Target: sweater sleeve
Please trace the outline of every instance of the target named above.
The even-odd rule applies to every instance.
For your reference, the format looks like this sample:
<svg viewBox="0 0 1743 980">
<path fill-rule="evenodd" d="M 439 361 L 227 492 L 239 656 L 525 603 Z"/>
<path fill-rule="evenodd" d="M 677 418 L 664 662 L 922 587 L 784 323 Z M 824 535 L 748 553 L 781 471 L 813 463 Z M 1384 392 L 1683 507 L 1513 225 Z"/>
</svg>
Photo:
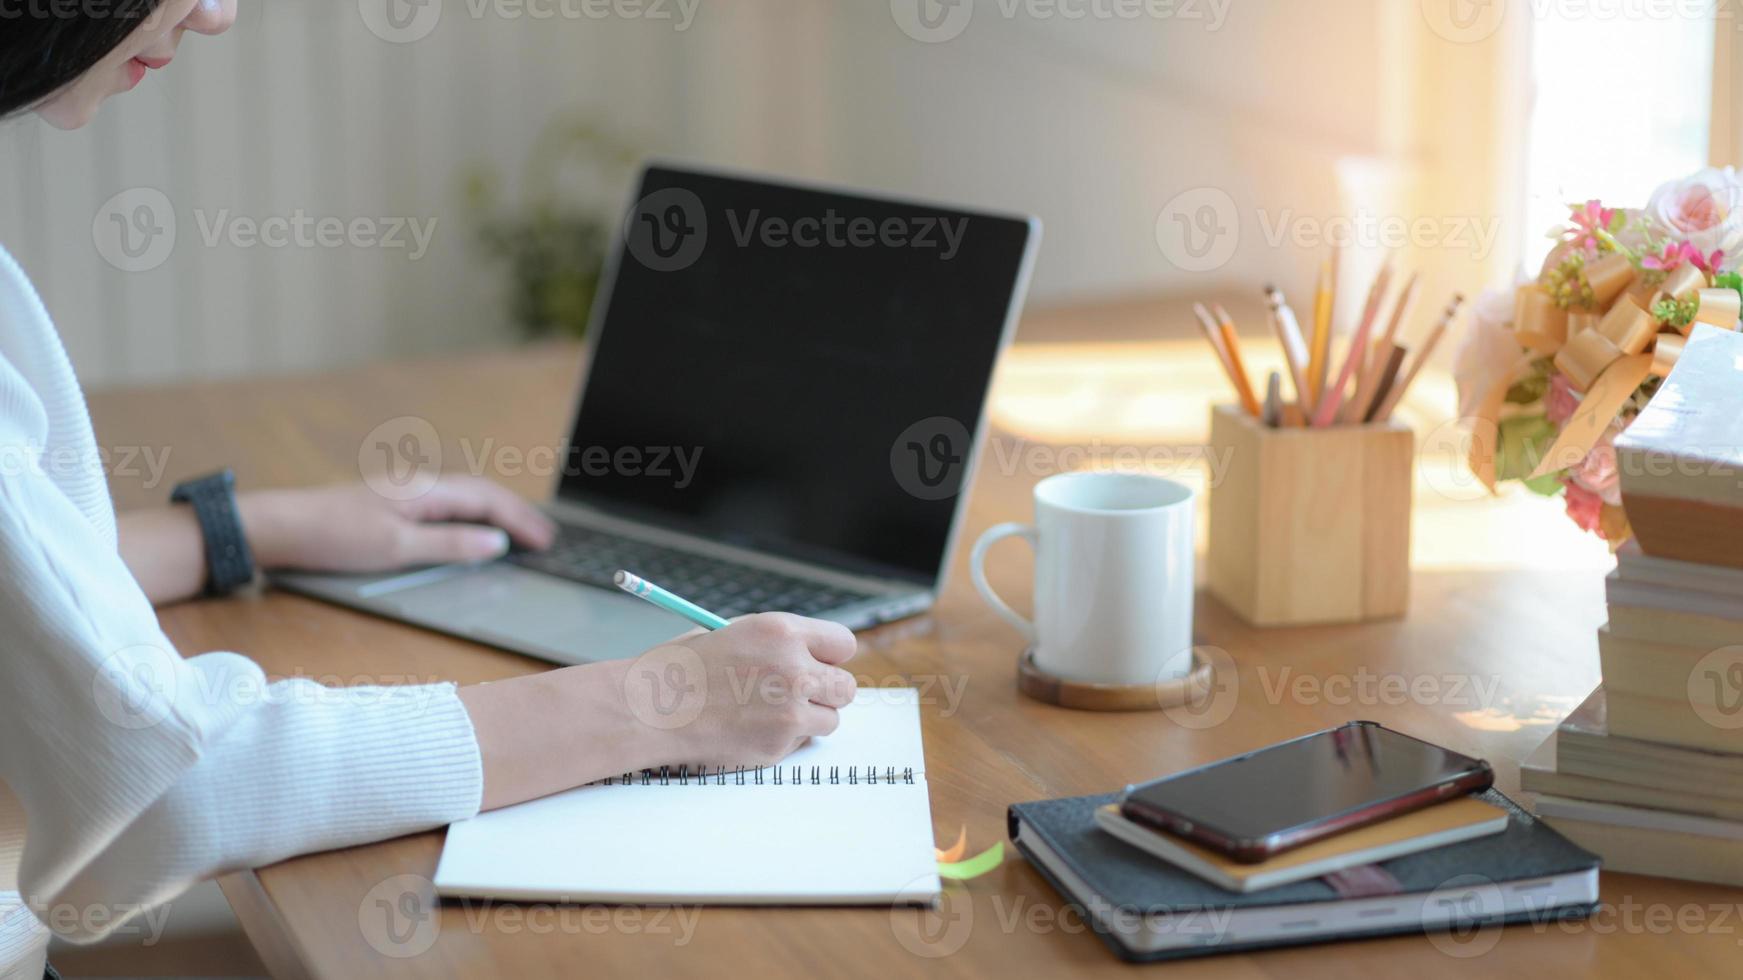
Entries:
<svg viewBox="0 0 1743 980">
<path fill-rule="evenodd" d="M 184 660 L 162 633 L 153 610 L 114 548 L 19 448 L 29 439 L 0 412 L 0 446 L 9 451 L 0 475 L 0 667 L 0 775 L 26 812 L 27 828 L 18 889 L 43 922 L 74 942 L 99 939 L 139 911 L 172 898 L 194 882 L 229 869 L 262 865 L 301 853 L 378 840 L 438 826 L 476 814 L 482 791 L 481 761 L 472 727 L 452 685 L 328 688 L 302 680 L 268 683 L 259 667 L 235 653 L 213 653 Z M 0 361 L 0 400 L 20 381 Z"/>
</svg>

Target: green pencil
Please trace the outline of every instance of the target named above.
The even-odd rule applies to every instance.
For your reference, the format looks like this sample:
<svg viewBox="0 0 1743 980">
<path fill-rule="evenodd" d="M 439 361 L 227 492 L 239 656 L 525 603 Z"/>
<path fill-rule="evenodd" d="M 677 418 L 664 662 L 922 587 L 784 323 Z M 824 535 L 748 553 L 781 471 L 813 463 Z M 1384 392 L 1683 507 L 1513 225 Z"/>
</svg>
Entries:
<svg viewBox="0 0 1743 980">
<path fill-rule="evenodd" d="M 729 625 L 727 620 L 658 586 L 624 570 L 618 570 L 614 576 L 614 583 L 622 590 L 687 619 L 696 624 L 710 630 L 717 630 Z"/>
</svg>

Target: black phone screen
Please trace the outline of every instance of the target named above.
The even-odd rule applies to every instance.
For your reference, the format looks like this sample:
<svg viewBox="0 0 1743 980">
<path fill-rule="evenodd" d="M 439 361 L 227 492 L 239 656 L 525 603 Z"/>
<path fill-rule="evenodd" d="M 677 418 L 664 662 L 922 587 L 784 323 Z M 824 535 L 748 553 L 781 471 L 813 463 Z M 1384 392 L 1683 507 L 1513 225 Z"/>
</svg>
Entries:
<svg viewBox="0 0 1743 980">
<path fill-rule="evenodd" d="M 1171 814 L 1234 840 L 1259 840 L 1457 779 L 1485 766 L 1483 762 L 1371 723 L 1357 722 L 1283 743 L 1132 788 L 1127 797 L 1150 810 Z"/>
</svg>

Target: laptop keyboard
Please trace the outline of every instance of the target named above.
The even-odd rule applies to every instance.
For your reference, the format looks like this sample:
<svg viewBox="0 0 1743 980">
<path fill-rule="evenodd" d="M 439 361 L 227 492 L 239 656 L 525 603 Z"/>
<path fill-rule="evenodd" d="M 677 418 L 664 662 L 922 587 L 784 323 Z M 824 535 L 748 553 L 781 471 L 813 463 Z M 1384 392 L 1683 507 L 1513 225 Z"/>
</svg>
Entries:
<svg viewBox="0 0 1743 980">
<path fill-rule="evenodd" d="M 542 552 L 515 552 L 509 560 L 524 567 L 577 582 L 615 589 L 614 574 L 619 568 L 641 576 L 725 618 L 766 611 L 782 611 L 811 616 L 869 598 L 869 594 L 844 589 L 584 527 L 561 524 L 559 536 L 551 548 Z"/>
</svg>

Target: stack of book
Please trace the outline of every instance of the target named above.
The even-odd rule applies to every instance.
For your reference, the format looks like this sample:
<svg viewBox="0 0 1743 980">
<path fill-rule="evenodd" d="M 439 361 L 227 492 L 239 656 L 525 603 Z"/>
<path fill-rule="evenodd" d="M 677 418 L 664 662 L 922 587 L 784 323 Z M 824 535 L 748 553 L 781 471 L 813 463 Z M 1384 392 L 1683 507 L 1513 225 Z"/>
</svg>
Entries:
<svg viewBox="0 0 1743 980">
<path fill-rule="evenodd" d="M 1244 863 L 1190 840 L 1124 817 L 1117 793 L 1015 804 L 1008 815 L 1012 840 L 1042 876 L 1083 913 L 1110 948 L 1127 960 L 1153 961 L 1326 941 L 1450 931 L 1463 938 L 1508 923 L 1584 917 L 1597 901 L 1598 858 L 1570 842 L 1494 789 L 1454 799 L 1283 852 L 1259 863 Z"/>
<path fill-rule="evenodd" d="M 1617 567 L 1607 580 L 1608 623 L 1598 633 L 1603 683 L 1521 767 L 1521 786 L 1538 795 L 1538 814 L 1577 843 L 1601 855 L 1611 870 L 1743 885 L 1743 538 L 1743 334 L 1701 326 L 1659 391 L 1616 444 L 1623 503 L 1637 538 L 1619 550 Z"/>
</svg>

